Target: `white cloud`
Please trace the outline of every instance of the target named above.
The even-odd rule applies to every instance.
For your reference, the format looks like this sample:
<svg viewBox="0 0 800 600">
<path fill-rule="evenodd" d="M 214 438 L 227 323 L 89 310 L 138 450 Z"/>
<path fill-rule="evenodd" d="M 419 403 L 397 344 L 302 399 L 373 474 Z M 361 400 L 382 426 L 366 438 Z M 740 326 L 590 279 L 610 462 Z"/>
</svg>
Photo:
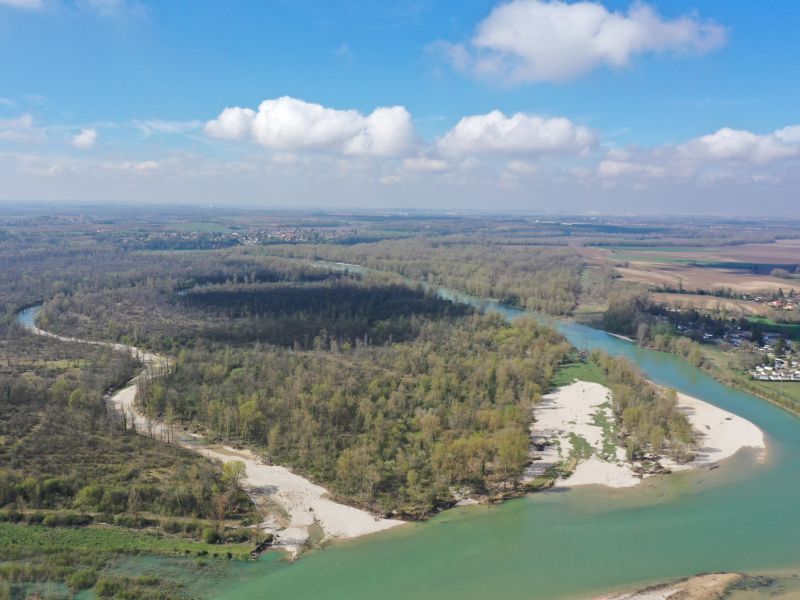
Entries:
<svg viewBox="0 0 800 600">
<path fill-rule="evenodd" d="M 10 7 L 28 10 L 41 10 L 44 6 L 43 0 L 0 0 L 0 6 L 10 6 Z"/>
<path fill-rule="evenodd" d="M 789 126 L 771 133 L 759 134 L 744 130 L 722 128 L 710 134 L 691 139 L 684 143 L 666 145 L 650 149 L 610 150 L 597 166 L 597 174 L 605 180 L 620 179 L 640 180 L 669 178 L 675 180 L 696 180 L 703 183 L 714 183 L 725 180 L 734 180 L 754 182 L 776 181 L 789 170 L 796 168 L 796 161 L 791 160 L 800 157 L 800 126 Z"/>
<path fill-rule="evenodd" d="M 556 82 L 571 79 L 601 66 L 620 68 L 628 66 L 636 56 L 649 53 L 666 52 L 702 54 L 722 46 L 726 40 L 725 29 L 711 22 L 701 20 L 692 15 L 666 20 L 647 4 L 636 2 L 624 13 L 609 10 L 599 3 L 583 1 L 570 4 L 556 0 L 513 0 L 496 6 L 478 26 L 475 34 L 468 44 L 441 43 L 437 44 L 455 68 L 479 77 L 497 78 L 512 83 L 542 81 Z"/>
<path fill-rule="evenodd" d="M 135 173 L 152 171 L 160 168 L 160 164 L 158 162 L 151 160 L 145 161 L 125 161 L 117 164 L 116 167 L 121 170 Z"/>
<path fill-rule="evenodd" d="M 597 170 L 600 177 L 613 178 L 631 175 L 642 175 L 655 178 L 665 177 L 667 170 L 663 167 L 654 165 L 640 164 L 627 160 L 616 160 L 612 158 L 608 158 L 599 162 Z"/>
<path fill-rule="evenodd" d="M 248 108 L 232 107 L 226 107 L 215 120 L 208 121 L 205 125 L 204 130 L 207 135 L 217 139 L 231 140 L 244 139 L 251 135 L 252 128 L 256 113 L 254 110 Z"/>
<path fill-rule="evenodd" d="M 448 166 L 447 162 L 441 159 L 431 158 L 423 156 L 405 159 L 403 164 L 406 169 L 410 171 L 431 172 L 437 172 L 446 170 Z"/>
<path fill-rule="evenodd" d="M 42 141 L 44 137 L 43 133 L 35 126 L 32 114 L 25 113 L 16 118 L 10 119 L 0 119 L 0 141 L 20 142 L 24 143 L 37 142 Z"/>
<path fill-rule="evenodd" d="M 263 146 L 282 151 L 309 151 L 360 156 L 401 156 L 411 151 L 418 141 L 410 115 L 403 106 L 381 107 L 366 116 L 355 110 L 339 110 L 285 96 L 262 102 L 257 111 L 239 107 L 227 108 L 215 119 L 205 124 L 205 131 L 209 136 L 221 139 L 252 139 Z"/>
<path fill-rule="evenodd" d="M 800 144 L 800 125 L 794 125 L 785 127 L 774 132 L 774 134 L 778 139 L 786 143 L 791 143 Z"/>
<path fill-rule="evenodd" d="M 536 173 L 540 167 L 527 161 L 517 160 L 511 160 L 506 166 L 506 170 L 507 172 L 519 175 L 530 175 Z"/>
<path fill-rule="evenodd" d="M 678 147 L 678 151 L 689 157 L 701 160 L 738 161 L 755 164 L 765 164 L 777 160 L 798 155 L 798 146 L 786 141 L 792 137 L 792 128 L 787 128 L 770 134 L 760 135 L 748 131 L 723 128 L 711 134 L 696 138 Z"/>
<path fill-rule="evenodd" d="M 576 125 L 567 118 L 548 118 L 520 113 L 508 117 L 497 109 L 487 114 L 464 117 L 437 142 L 437 147 L 443 155 L 483 155 L 487 154 L 508 155 L 583 154 L 596 144 L 596 135 L 588 128 Z"/>
<path fill-rule="evenodd" d="M 79 149 L 89 149 L 93 147 L 97 141 L 98 135 L 96 130 L 91 128 L 85 128 L 71 138 L 71 145 Z"/>
</svg>

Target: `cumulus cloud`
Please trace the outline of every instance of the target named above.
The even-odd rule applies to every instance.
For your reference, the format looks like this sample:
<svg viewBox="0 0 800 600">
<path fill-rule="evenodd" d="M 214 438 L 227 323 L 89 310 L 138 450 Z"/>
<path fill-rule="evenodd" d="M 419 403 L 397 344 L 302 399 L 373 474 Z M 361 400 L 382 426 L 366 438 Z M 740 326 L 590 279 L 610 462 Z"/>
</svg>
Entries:
<svg viewBox="0 0 800 600">
<path fill-rule="evenodd" d="M 597 166 L 597 174 L 603 179 L 654 179 L 658 178 L 687 179 L 695 178 L 705 183 L 727 179 L 740 179 L 752 181 L 763 181 L 767 177 L 766 170 L 780 167 L 788 160 L 800 157 L 800 126 L 790 126 L 770 133 L 762 134 L 728 128 L 722 128 L 712 133 L 692 139 L 680 144 L 667 145 L 646 150 L 642 149 L 610 150 Z"/>
<path fill-rule="evenodd" d="M 601 66 L 620 68 L 629 66 L 635 57 L 649 53 L 669 52 L 687 54 L 702 54 L 720 47 L 726 42 L 726 30 L 710 21 L 703 21 L 693 15 L 672 19 L 665 19 L 649 6 L 638 2 L 633 4 L 626 13 L 610 11 L 601 4 L 587 1 L 568 3 L 557 0 L 513 0 L 495 7 L 478 26 L 475 35 L 465 44 L 442 42 L 436 45 L 457 69 L 479 77 L 497 78 L 512 83 L 544 81 L 558 82 L 571 79 Z"/>
<path fill-rule="evenodd" d="M 97 141 L 98 135 L 96 130 L 91 128 L 85 128 L 71 138 L 71 145 L 79 149 L 89 149 L 93 147 Z"/>
<path fill-rule="evenodd" d="M 229 107 L 224 109 L 217 118 L 206 123 L 204 129 L 207 135 L 218 139 L 231 140 L 244 139 L 251 135 L 252 128 L 256 113 L 254 110 L 247 108 L 233 107 Z"/>
<path fill-rule="evenodd" d="M 737 130 L 729 128 L 723 128 L 711 134 L 696 138 L 678 147 L 678 151 L 687 156 L 701 160 L 720 161 L 737 161 L 755 164 L 763 164 L 798 155 L 798 146 L 790 141 L 793 128 L 787 128 L 778 132 L 762 135 L 743 130 Z"/>
<path fill-rule="evenodd" d="M 4 141 L 28 143 L 42 141 L 44 137 L 43 133 L 35 126 L 32 114 L 25 113 L 16 118 L 8 119 L 0 119 L 0 140 Z"/>
<path fill-rule="evenodd" d="M 437 148 L 444 155 L 535 155 L 558 154 L 583 154 L 596 144 L 596 135 L 587 127 L 576 125 L 567 118 L 549 118 L 521 113 L 508 116 L 497 110 L 486 114 L 464 117 L 448 132 L 437 141 Z"/>
<path fill-rule="evenodd" d="M 410 114 L 403 106 L 381 107 L 366 115 L 354 110 L 338 110 L 290 97 L 284 97 L 262 101 L 257 111 L 239 107 L 226 108 L 217 118 L 206 123 L 204 132 L 211 137 L 228 140 L 249 139 L 269 148 L 284 151 L 309 151 L 357 156 L 401 156 L 410 152 L 417 143 L 417 138 Z"/>
</svg>

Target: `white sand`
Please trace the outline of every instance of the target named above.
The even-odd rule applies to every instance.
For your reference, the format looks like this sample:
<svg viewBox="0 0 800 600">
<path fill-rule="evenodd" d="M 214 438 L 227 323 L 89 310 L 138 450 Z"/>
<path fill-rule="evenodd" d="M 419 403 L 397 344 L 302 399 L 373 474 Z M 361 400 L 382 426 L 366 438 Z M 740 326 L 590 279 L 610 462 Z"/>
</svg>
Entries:
<svg viewBox="0 0 800 600">
<path fill-rule="evenodd" d="M 269 503 L 276 503 L 288 516 L 288 523 L 273 518 L 262 523 L 262 529 L 276 535 L 275 545 L 286 548 L 294 555 L 309 541 L 311 527 L 315 525 L 322 529 L 322 541 L 353 538 L 380 531 L 403 524 L 404 521 L 377 517 L 366 511 L 335 502 L 328 498 L 328 490 L 307 480 L 282 466 L 264 464 L 252 452 L 234 449 L 226 446 L 205 446 L 179 441 L 181 445 L 211 459 L 224 463 L 234 460 L 240 460 L 245 464 L 246 472 L 241 485 L 260 509 Z M 135 380 L 132 385 L 117 392 L 109 399 L 116 409 L 128 415 L 134 414 L 137 432 L 152 435 L 158 439 L 168 439 L 166 427 L 162 422 L 149 423 L 144 416 L 133 411 L 137 387 Z"/>
<path fill-rule="evenodd" d="M 290 520 L 286 526 L 275 531 L 279 543 L 288 546 L 302 545 L 309 538 L 309 528 L 316 523 L 323 531 L 325 540 L 353 538 L 402 525 L 404 521 L 379 518 L 365 511 L 335 502 L 328 498 L 328 491 L 281 466 L 269 466 L 262 463 L 250 452 L 224 447 L 220 450 L 205 448 L 199 451 L 204 455 L 222 462 L 241 459 L 246 465 L 246 474 L 242 485 L 252 495 L 265 495 L 288 513 Z"/>
<path fill-rule="evenodd" d="M 732 456 L 741 448 L 748 447 L 760 449 L 759 458 L 763 460 L 766 453 L 763 433 L 757 426 L 743 418 L 708 403 L 687 395 L 678 393 L 678 405 L 686 415 L 698 435 L 694 461 L 687 466 L 705 465 L 721 461 Z"/>
<path fill-rule="evenodd" d="M 273 517 L 261 524 L 263 529 L 276 534 L 276 546 L 283 547 L 295 555 L 309 540 L 311 528 L 316 525 L 322 530 L 322 541 L 353 538 L 388 529 L 406 523 L 400 520 L 379 518 L 366 511 L 335 502 L 328 498 L 328 491 L 283 467 L 263 464 L 252 452 L 236 450 L 225 446 L 203 446 L 179 440 L 180 445 L 210 458 L 224 463 L 233 460 L 240 460 L 245 463 L 246 473 L 241 485 L 259 508 L 273 503 L 288 515 L 288 522 Z M 130 385 L 114 393 L 109 399 L 109 403 L 126 417 L 128 428 L 135 424 L 136 432 L 166 441 L 173 436 L 163 421 L 150 421 L 134 409 L 139 378 L 147 375 L 146 371 L 131 380 Z M 57 335 L 31 326 L 32 333 L 67 341 L 110 347 L 120 351 L 127 351 L 139 357 L 148 367 L 156 369 L 170 360 L 166 357 L 142 351 L 134 347 L 106 342 L 88 341 Z"/>
<path fill-rule="evenodd" d="M 610 408 L 604 405 L 610 402 L 610 390 L 600 384 L 577 381 L 544 396 L 535 409 L 535 422 L 530 429 L 534 444 L 548 439 L 554 443 L 541 450 L 532 449 L 533 463 L 525 475 L 528 480 L 544 473 L 546 469 L 568 459 L 573 449 L 572 435 L 578 436 L 592 447 L 592 456 L 579 462 L 571 476 L 557 482 L 557 486 L 566 487 L 595 484 L 613 487 L 631 487 L 642 481 L 633 471 L 623 449 L 617 446 L 611 456 L 604 456 L 604 429 L 594 423 L 596 413 L 603 413 L 609 422 L 613 422 Z M 699 437 L 695 460 L 686 464 L 679 464 L 666 458 L 660 462 L 671 470 L 689 469 L 718 462 L 733 455 L 743 447 L 765 448 L 762 431 L 747 420 L 685 394 L 678 394 L 679 407 L 685 412 Z M 613 434 L 605 444 L 614 439 Z"/>
</svg>

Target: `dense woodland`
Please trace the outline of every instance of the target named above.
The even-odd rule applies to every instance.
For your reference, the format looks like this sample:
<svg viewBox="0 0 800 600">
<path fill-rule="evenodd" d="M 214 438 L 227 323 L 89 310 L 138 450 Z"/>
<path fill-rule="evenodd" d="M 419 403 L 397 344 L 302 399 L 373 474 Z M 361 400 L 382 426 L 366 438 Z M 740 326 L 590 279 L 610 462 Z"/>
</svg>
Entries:
<svg viewBox="0 0 800 600">
<path fill-rule="evenodd" d="M 24 519 L 47 519 L 49 512 L 37 513 L 38 509 L 110 515 L 125 523 L 130 522 L 119 516 L 180 517 L 215 519 L 219 517 L 221 498 L 225 495 L 224 513 L 229 516 L 244 515 L 249 509 L 249 501 L 238 488 L 228 488 L 223 481 L 222 472 L 212 464 L 176 447 L 165 447 L 155 440 L 124 431 L 113 415 L 109 415 L 103 399 L 105 390 L 122 385 L 140 367 L 129 354 L 83 344 L 73 344 L 31 335 L 14 326 L 5 332 L 0 371 L 0 507 Z"/>
<path fill-rule="evenodd" d="M 269 247 L 267 251 L 281 255 L 352 263 L 383 271 L 396 272 L 412 280 L 442 285 L 482 297 L 494 297 L 506 303 L 556 315 L 567 315 L 574 310 L 580 290 L 579 279 L 583 264 L 579 255 L 569 248 L 502 245 L 494 243 L 468 243 L 461 238 L 422 238 L 409 239 L 351 246 L 311 245 Z"/>
<path fill-rule="evenodd" d="M 171 375 L 142 386 L 139 402 L 158 414 L 171 410 L 178 418 L 200 424 L 214 436 L 256 444 L 270 461 L 292 465 L 329 485 L 343 499 L 386 512 L 417 515 L 452 501 L 451 487 L 468 486 L 480 492 L 514 488 L 528 459 L 530 411 L 568 351 L 570 345 L 557 333 L 525 320 L 510 325 L 495 317 L 472 317 L 463 322 L 426 321 L 414 340 L 403 344 L 338 346 L 308 351 L 263 347 L 182 350 Z"/>
<path fill-rule="evenodd" d="M 359 341 L 371 344 L 382 344 L 413 339 L 425 320 L 455 317 L 471 313 L 470 309 L 438 298 L 421 287 L 399 284 L 395 276 L 352 276 L 323 270 L 305 271 L 305 267 L 295 262 L 279 283 L 237 283 L 238 276 L 233 276 L 225 283 L 205 283 L 211 278 L 204 275 L 192 279 L 206 284 L 188 288 L 177 288 L 172 278 L 152 278 L 144 285 L 57 295 L 47 303 L 40 317 L 40 324 L 49 330 L 87 339 L 108 339 L 149 346 L 161 351 L 171 352 L 196 343 L 240 344 L 257 342 L 282 346 L 308 348 L 320 343 L 352 344 Z"/>
</svg>

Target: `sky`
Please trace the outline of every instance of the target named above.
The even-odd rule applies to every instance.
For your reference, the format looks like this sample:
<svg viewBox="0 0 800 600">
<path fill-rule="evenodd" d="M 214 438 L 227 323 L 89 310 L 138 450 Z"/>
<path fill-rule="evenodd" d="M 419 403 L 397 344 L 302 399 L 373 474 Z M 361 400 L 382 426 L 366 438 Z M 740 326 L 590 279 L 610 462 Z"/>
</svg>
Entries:
<svg viewBox="0 0 800 600">
<path fill-rule="evenodd" d="M 800 4 L 794 0 L 735 2 L 728 0 L 617 1 L 483 0 L 436 1 L 274 0 L 0 0 L 0 202 L 182 203 L 262 207 L 467 209 L 800 216 Z"/>
</svg>

